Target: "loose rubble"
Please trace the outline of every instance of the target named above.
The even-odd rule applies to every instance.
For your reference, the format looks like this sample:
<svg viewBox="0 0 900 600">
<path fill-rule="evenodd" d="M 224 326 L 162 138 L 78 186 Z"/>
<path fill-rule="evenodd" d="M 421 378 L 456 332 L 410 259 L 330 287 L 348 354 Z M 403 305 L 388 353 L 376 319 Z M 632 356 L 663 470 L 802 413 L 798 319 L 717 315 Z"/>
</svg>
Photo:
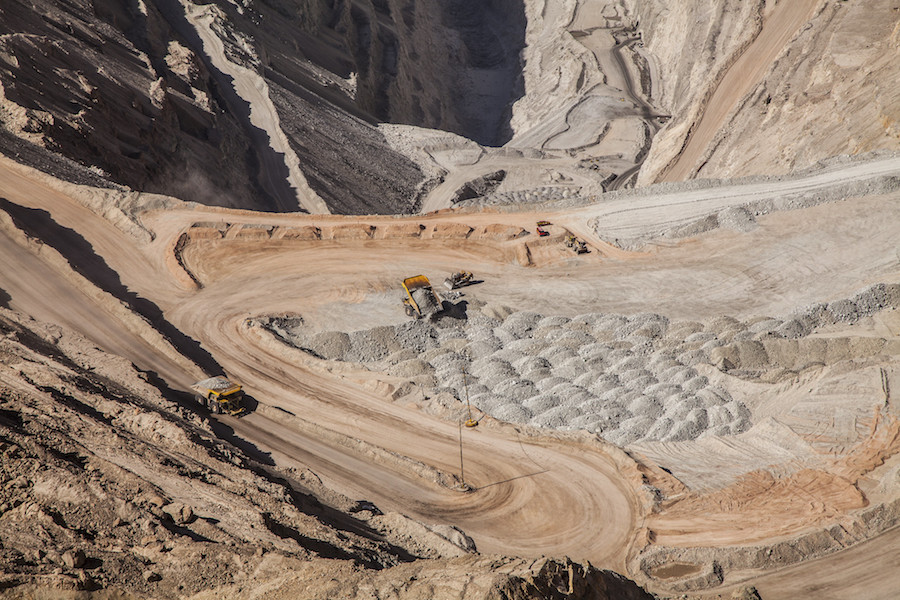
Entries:
<svg viewBox="0 0 900 600">
<path fill-rule="evenodd" d="M 750 410 L 722 386 L 712 383 L 694 367 L 707 363 L 738 377 L 767 380 L 787 378 L 812 365 L 841 360 L 878 353 L 885 342 L 874 339 L 851 345 L 841 338 L 808 339 L 815 328 L 851 323 L 889 307 L 900 306 L 900 285 L 877 284 L 848 299 L 803 308 L 783 319 L 762 317 L 745 322 L 723 316 L 704 323 L 674 321 L 655 313 L 632 315 L 589 313 L 572 317 L 519 311 L 501 320 L 477 312 L 464 319 L 412 320 L 403 324 L 347 333 L 334 331 L 309 334 L 300 317 L 269 317 L 263 324 L 288 343 L 323 359 L 351 362 L 404 379 L 424 392 L 435 406 L 446 402 L 448 397 L 465 402 L 499 420 L 561 430 L 581 429 L 593 432 L 618 445 L 652 441 L 675 442 L 694 440 L 708 435 L 725 436 L 746 432 L 752 425 Z M 780 351 L 783 345 L 791 345 L 790 352 Z"/>
</svg>

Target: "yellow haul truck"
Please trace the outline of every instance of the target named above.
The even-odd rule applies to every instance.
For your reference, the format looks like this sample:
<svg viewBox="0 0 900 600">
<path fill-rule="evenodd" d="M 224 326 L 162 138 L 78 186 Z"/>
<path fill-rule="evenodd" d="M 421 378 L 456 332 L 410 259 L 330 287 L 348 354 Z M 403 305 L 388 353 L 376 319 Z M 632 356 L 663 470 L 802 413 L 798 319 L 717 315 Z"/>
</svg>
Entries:
<svg viewBox="0 0 900 600">
<path fill-rule="evenodd" d="M 202 405 L 206 406 L 213 414 L 228 414 L 236 416 L 244 412 L 242 404 L 244 394 L 241 386 L 221 376 L 217 376 L 200 381 L 190 386 L 196 393 L 195 398 Z"/>
<path fill-rule="evenodd" d="M 442 310 L 441 300 L 434 291 L 427 277 L 423 275 L 419 275 L 403 279 L 402 286 L 406 292 L 406 296 L 403 301 L 407 315 L 418 318 L 426 317 L 434 314 Z"/>
</svg>

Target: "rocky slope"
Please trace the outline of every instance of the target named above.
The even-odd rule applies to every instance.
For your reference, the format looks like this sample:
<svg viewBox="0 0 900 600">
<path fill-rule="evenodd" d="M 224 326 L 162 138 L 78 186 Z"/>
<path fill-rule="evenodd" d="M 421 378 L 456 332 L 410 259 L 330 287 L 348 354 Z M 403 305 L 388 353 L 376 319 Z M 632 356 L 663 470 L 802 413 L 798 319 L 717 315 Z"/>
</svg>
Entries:
<svg viewBox="0 0 900 600">
<path fill-rule="evenodd" d="M 762 83 L 754 88 L 734 109 L 704 164 L 698 171 L 699 177 L 724 177 L 764 173 L 787 173 L 839 154 L 861 154 L 875 150 L 900 148 L 900 91 L 890 83 L 900 78 L 900 66 L 894 58 L 900 50 L 900 12 L 895 2 L 871 2 L 866 4 L 828 3 L 803 30 L 772 66 Z M 761 142 L 772 139 L 782 140 L 777 146 Z"/>
<path fill-rule="evenodd" d="M 407 212 L 415 208 L 424 176 L 411 161 L 391 149 L 373 124 L 383 120 L 455 131 L 483 143 L 498 144 L 508 139 L 509 104 L 515 99 L 525 19 L 522 5 L 515 1 L 441 3 L 385 2 L 334 4 L 322 1 L 288 0 L 239 4 L 222 2 L 200 6 L 176 0 L 154 0 L 126 8 L 114 2 L 61 3 L 44 0 L 33 5 L 15 2 L 0 10 L 0 77 L 4 152 L 28 160 L 26 144 L 34 144 L 74 160 L 90 171 L 71 176 L 83 180 L 99 174 L 118 184 L 211 204 L 269 210 L 297 210 L 297 196 L 308 183 L 332 211 L 356 213 Z M 265 107 L 241 90 L 241 78 L 255 78 Z M 306 181 L 283 180 L 298 167 Z"/>
<path fill-rule="evenodd" d="M 897 108 L 900 104 L 894 82 L 898 77 L 896 57 L 900 16 L 895 2 L 872 0 L 860 3 L 808 2 L 808 11 L 766 51 L 772 52 L 760 62 L 738 60 L 763 33 L 764 24 L 777 28 L 785 2 L 720 2 L 713 4 L 694 3 L 676 10 L 655 2 L 642 2 L 634 8 L 648 49 L 657 62 L 659 76 L 654 82 L 655 101 L 674 118 L 657 136 L 639 179 L 642 184 L 662 180 L 694 131 L 720 85 L 736 88 L 747 85 L 720 107 L 722 118 L 678 177 L 718 178 L 766 174 L 782 174 L 809 167 L 831 156 L 900 148 Z M 754 69 L 761 70 L 756 80 Z"/>
<path fill-rule="evenodd" d="M 3 129 L 17 137 L 3 136 L 4 153 L 18 155 L 23 142 L 50 149 L 117 183 L 138 189 L 166 191 L 205 202 L 230 205 L 242 203 L 263 208 L 266 202 L 247 202 L 258 194 L 246 156 L 250 144 L 239 120 L 224 109 L 223 102 L 203 61 L 177 37 L 154 5 L 128 8 L 112 3 L 11 3 L 0 9 L 0 41 Z"/>
<path fill-rule="evenodd" d="M 273 130 L 263 130 L 252 114 L 255 109 L 235 90 L 233 77 L 222 70 L 201 41 L 197 28 L 187 20 L 191 5 L 162 0 L 126 8 L 114 2 L 79 2 L 62 4 L 48 0 L 32 5 L 15 2 L 0 9 L 0 75 L 4 152 L 77 181 L 89 181 L 98 173 L 115 183 L 144 191 L 160 192 L 209 204 L 269 210 L 298 210 L 297 193 L 284 181 L 291 164 L 270 146 Z M 263 13 L 225 4 L 225 10 L 212 6 L 213 22 L 230 62 L 270 76 L 272 100 L 285 115 L 299 115 L 285 129 L 316 189 L 327 190 L 337 212 L 403 212 L 411 209 L 422 174 L 408 160 L 392 152 L 368 121 L 373 119 L 364 106 L 356 108 L 348 83 L 329 69 L 347 76 L 356 68 L 342 43 L 324 33 L 321 40 L 284 14 L 316 20 L 301 7 L 260 5 Z M 30 144 L 50 150 L 89 169 L 69 173 L 31 158 Z M 254 25 L 261 20 L 282 25 L 264 31 Z M 313 52 L 319 63 L 298 57 Z"/>
<path fill-rule="evenodd" d="M 0 533 L 1 597 L 17 598 L 52 592 L 57 597 L 71 597 L 75 591 L 118 590 L 119 597 L 200 598 L 346 597 L 515 598 L 650 598 L 638 586 L 614 574 L 567 561 L 532 561 L 472 555 L 471 539 L 451 528 L 431 529 L 397 515 L 379 516 L 368 509 L 349 515 L 353 502 L 326 489 L 312 472 L 281 472 L 264 464 L 264 456 L 251 447 L 241 450 L 228 442 L 226 432 L 212 429 L 209 421 L 163 397 L 153 376 L 136 370 L 128 361 L 103 353 L 78 336 L 57 326 L 42 324 L 7 309 L 0 309 Z"/>
<path fill-rule="evenodd" d="M 716 98 L 720 82 L 730 88 L 729 72 L 749 68 L 739 61 L 784 18 L 786 3 L 769 1 L 670 4 L 627 0 L 417 3 L 400 0 L 332 3 L 321 0 L 280 0 L 194 4 L 186 0 L 151 0 L 126 9 L 113 2 L 15 2 L 0 9 L 0 142 L 5 153 L 69 179 L 88 182 L 102 181 L 212 204 L 270 210 L 354 213 L 399 213 L 417 210 L 428 190 L 447 174 L 425 167 L 411 149 L 387 140 L 376 124 L 388 122 L 450 131 L 491 147 L 512 140 L 516 148 L 558 148 L 587 167 L 627 155 L 630 165 L 604 165 L 591 191 L 608 172 L 633 174 L 647 153 L 639 184 L 664 178 Z M 898 12 L 888 0 L 852 4 L 809 1 L 767 54 L 751 66 L 761 72 L 716 109 L 721 115 L 677 177 L 717 177 L 793 171 L 834 155 L 898 148 L 895 80 Z M 627 86 L 629 77 L 636 84 L 634 105 L 612 106 Z M 625 147 L 603 146 L 594 153 L 582 151 L 587 140 L 620 140 Z M 534 184 L 517 175 L 503 191 Z M 672 117 L 660 133 L 649 115 Z M 607 60 L 593 55 L 616 46 Z M 644 115 L 645 123 L 619 120 Z M 575 178 L 591 181 L 589 168 Z M 409 130 L 416 139 L 429 133 Z"/>
</svg>

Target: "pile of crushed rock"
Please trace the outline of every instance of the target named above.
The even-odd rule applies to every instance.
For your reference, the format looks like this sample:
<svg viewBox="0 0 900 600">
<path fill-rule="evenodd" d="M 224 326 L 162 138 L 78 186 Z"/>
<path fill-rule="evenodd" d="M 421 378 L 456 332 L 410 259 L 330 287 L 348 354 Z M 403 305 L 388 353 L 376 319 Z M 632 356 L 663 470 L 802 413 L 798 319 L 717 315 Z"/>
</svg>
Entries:
<svg viewBox="0 0 900 600">
<path fill-rule="evenodd" d="M 461 200 L 454 203 L 455 206 L 487 206 L 510 205 L 520 205 L 553 202 L 578 198 L 581 193 L 580 189 L 569 186 L 560 185 L 558 186 L 546 186 L 506 192 L 498 192 Z"/>
<path fill-rule="evenodd" d="M 320 358 L 357 363 L 408 380 L 431 391 L 426 395 L 438 399 L 443 391 L 464 402 L 467 394 L 472 405 L 499 420 L 555 429 L 585 429 L 619 445 L 648 441 L 687 441 L 706 435 L 734 435 L 752 426 L 748 408 L 693 367 L 714 362 L 718 350 L 743 341 L 802 338 L 821 325 L 850 322 L 900 303 L 900 287 L 878 284 L 849 299 L 808 307 L 784 319 L 761 317 L 746 322 L 723 316 L 704 322 L 671 321 L 654 313 L 631 315 L 589 313 L 573 317 L 547 316 L 532 312 L 513 312 L 504 318 L 473 312 L 468 319 L 443 318 L 436 321 L 417 320 L 355 332 L 309 332 L 300 318 L 270 318 L 263 324 L 283 340 Z"/>
</svg>

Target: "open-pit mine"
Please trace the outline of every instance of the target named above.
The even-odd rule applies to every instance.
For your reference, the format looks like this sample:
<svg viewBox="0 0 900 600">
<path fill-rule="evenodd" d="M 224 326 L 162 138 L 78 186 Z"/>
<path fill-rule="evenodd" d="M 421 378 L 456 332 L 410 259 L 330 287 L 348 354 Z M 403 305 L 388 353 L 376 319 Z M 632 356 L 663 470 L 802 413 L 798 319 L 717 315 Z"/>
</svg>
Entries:
<svg viewBox="0 0 900 600">
<path fill-rule="evenodd" d="M 897 0 L 354 0 L 3 0 L 0 17 L 0 599 L 465 599 L 893 599 L 900 583 L 900 4 Z"/>
</svg>

